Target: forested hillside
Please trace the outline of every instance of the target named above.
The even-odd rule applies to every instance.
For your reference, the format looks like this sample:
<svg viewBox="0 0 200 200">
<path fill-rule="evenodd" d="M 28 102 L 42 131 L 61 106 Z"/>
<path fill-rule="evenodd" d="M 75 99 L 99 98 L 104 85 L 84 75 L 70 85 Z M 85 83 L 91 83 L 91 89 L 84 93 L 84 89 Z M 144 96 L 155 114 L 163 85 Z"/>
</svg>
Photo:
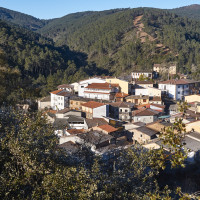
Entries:
<svg viewBox="0 0 200 200">
<path fill-rule="evenodd" d="M 93 65 L 88 68 L 85 55 L 80 53 L 70 51 L 67 46 L 55 47 L 54 43 L 51 39 L 47 39 L 38 34 L 28 30 L 10 25 L 0 20 L 0 46 L 1 54 L 0 73 L 1 81 L 0 85 L 1 89 L 1 103 L 8 100 L 14 102 L 21 99 L 25 99 L 32 96 L 36 96 L 35 91 L 37 91 L 37 95 L 46 95 L 50 90 L 55 89 L 57 85 L 63 83 L 61 82 L 69 83 L 94 74 L 103 73 Z M 9 77 L 13 75 L 13 78 Z"/>
<path fill-rule="evenodd" d="M 199 5 L 194 5 L 169 11 L 158 9 L 145 8 L 129 9 L 119 9 L 96 12 L 91 11 L 72 14 L 67 15 L 61 18 L 51 20 L 45 23 L 41 20 L 36 19 L 37 23 L 44 23 L 38 26 L 37 32 L 48 38 L 53 39 L 57 46 L 62 47 L 68 45 L 69 49 L 77 53 L 79 60 L 89 67 L 94 66 L 97 74 L 106 73 L 120 75 L 123 73 L 130 73 L 130 71 L 137 69 L 152 69 L 153 63 L 160 63 L 177 62 L 179 72 L 191 74 L 191 77 L 198 78 L 200 61 L 199 53 L 200 49 L 199 40 L 200 28 L 200 22 L 184 17 L 180 17 L 176 14 L 187 13 L 183 16 L 189 16 L 189 13 L 198 14 Z M 20 13 L 13 17 L 13 23 L 21 22 L 18 25 L 24 26 L 24 20 L 20 21 Z M 25 17 L 26 22 L 32 22 L 32 18 Z M 13 12 L 8 12 L 9 16 Z M 64 53 L 65 56 L 69 53 Z M 26 26 L 26 28 L 31 28 Z"/>
<path fill-rule="evenodd" d="M 38 29 L 43 27 L 44 25 L 48 23 L 49 20 L 41 20 L 36 18 L 29 15 L 14 11 L 0 7 L 0 19 L 9 22 L 16 24 L 17 24 L 23 27 L 34 31 Z"/>
<path fill-rule="evenodd" d="M 195 19 L 199 20 L 200 18 L 200 5 L 196 4 L 191 5 L 182 7 L 169 10 L 169 11 L 177 14 L 181 16 Z"/>
<path fill-rule="evenodd" d="M 200 22 L 190 20 L 186 18 L 182 18 L 173 13 L 164 10 L 144 8 L 140 8 L 136 9 L 113 10 L 100 12 L 88 12 L 69 15 L 51 22 L 46 26 L 38 31 L 45 36 L 52 38 L 56 43 L 58 45 L 67 44 L 71 49 L 87 53 L 89 61 L 94 62 L 100 67 L 118 75 L 124 72 L 128 72 L 134 69 L 151 69 L 154 63 L 171 62 L 178 62 L 179 72 L 190 73 L 192 64 L 195 72 L 199 70 L 200 59 L 199 55 L 200 47 L 199 42 L 200 26 Z M 193 74 L 194 79 L 198 74 Z M 137 20 L 139 16 L 141 20 Z"/>
</svg>

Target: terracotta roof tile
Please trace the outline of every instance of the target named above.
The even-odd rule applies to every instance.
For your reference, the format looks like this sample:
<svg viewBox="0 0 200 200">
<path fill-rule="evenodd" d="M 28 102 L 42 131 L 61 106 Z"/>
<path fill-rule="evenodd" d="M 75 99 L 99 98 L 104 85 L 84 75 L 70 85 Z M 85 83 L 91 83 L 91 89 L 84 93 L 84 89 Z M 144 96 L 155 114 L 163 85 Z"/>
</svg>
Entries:
<svg viewBox="0 0 200 200">
<path fill-rule="evenodd" d="M 89 101 L 89 102 L 82 104 L 82 106 L 91 108 L 95 108 L 105 105 L 105 104 L 93 101 Z"/>
<path fill-rule="evenodd" d="M 119 84 L 115 84 L 103 83 L 91 83 L 93 84 L 89 84 L 86 88 L 99 89 L 109 90 L 114 87 L 119 87 Z"/>
<path fill-rule="evenodd" d="M 109 133 L 117 131 L 119 129 L 117 129 L 113 127 L 108 124 L 105 125 L 102 125 L 97 127 Z"/>
<path fill-rule="evenodd" d="M 55 94 L 59 94 L 58 93 L 64 90 L 62 89 L 57 90 L 49 93 Z"/>
<path fill-rule="evenodd" d="M 118 98 L 123 98 L 129 96 L 129 94 L 123 93 L 116 93 L 115 97 Z"/>
</svg>

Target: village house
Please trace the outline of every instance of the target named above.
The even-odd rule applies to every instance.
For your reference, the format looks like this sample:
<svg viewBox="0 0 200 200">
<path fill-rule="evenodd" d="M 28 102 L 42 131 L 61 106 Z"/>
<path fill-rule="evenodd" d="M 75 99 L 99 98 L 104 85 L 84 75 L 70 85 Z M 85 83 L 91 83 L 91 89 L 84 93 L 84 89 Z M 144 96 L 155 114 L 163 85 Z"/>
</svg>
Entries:
<svg viewBox="0 0 200 200">
<path fill-rule="evenodd" d="M 50 95 L 46 97 L 44 97 L 38 100 L 38 110 L 48 109 L 51 108 L 51 96 Z"/>
<path fill-rule="evenodd" d="M 149 86 L 147 86 L 135 85 L 134 92 L 135 95 L 147 95 L 151 97 L 158 96 L 162 97 L 161 96 L 161 90 L 157 88 Z"/>
<path fill-rule="evenodd" d="M 152 96 L 154 97 L 149 97 L 149 103 L 152 104 L 160 104 L 161 106 L 162 102 L 161 96 Z"/>
<path fill-rule="evenodd" d="M 112 142 L 114 139 L 114 137 L 108 134 L 105 134 L 100 131 L 94 130 L 92 130 L 86 133 L 80 134 L 79 136 L 83 141 L 84 139 L 84 143 L 87 147 L 88 146 L 94 151 L 99 148 L 107 146 L 112 143 Z"/>
<path fill-rule="evenodd" d="M 150 71 L 134 71 L 136 72 L 132 72 L 132 78 L 135 79 L 133 80 L 138 79 L 142 76 L 144 77 L 142 78 L 147 78 L 152 79 L 152 72 Z"/>
<path fill-rule="evenodd" d="M 74 86 L 67 84 L 63 84 L 58 86 L 57 85 L 58 90 L 62 89 L 68 92 L 73 93 L 74 93 Z"/>
<path fill-rule="evenodd" d="M 154 71 L 160 74 L 166 73 L 170 75 L 175 75 L 176 73 L 176 65 L 175 64 L 169 65 L 168 66 L 159 64 L 154 64 L 153 71 Z"/>
<path fill-rule="evenodd" d="M 66 135 L 66 129 L 67 129 L 69 125 L 68 124 L 67 119 L 59 119 L 57 117 L 53 123 L 53 126 L 55 135 L 59 136 L 57 137 L 61 137 L 65 135 Z"/>
<path fill-rule="evenodd" d="M 88 128 L 85 118 L 78 116 L 70 115 L 66 117 L 68 124 L 68 128 L 71 129 L 88 129 Z"/>
<path fill-rule="evenodd" d="M 153 82 L 151 81 L 145 80 L 147 81 L 142 81 L 136 80 L 135 83 L 136 86 L 140 86 L 144 88 L 153 87 Z"/>
<path fill-rule="evenodd" d="M 106 82 L 112 84 L 118 84 L 119 86 L 119 92 L 129 94 L 131 94 L 132 84 L 127 81 L 117 78 L 106 78 Z"/>
<path fill-rule="evenodd" d="M 101 125 L 93 128 L 93 130 L 97 130 L 103 132 L 105 134 L 113 134 L 117 132 L 118 130 L 119 129 L 115 128 L 112 126 L 108 124 L 104 124 L 106 125 Z"/>
<path fill-rule="evenodd" d="M 78 83 L 78 96 L 84 97 L 84 96 L 85 86 L 86 88 L 89 84 L 96 83 L 106 83 L 105 79 L 103 79 L 98 77 L 94 77 L 92 78 L 88 78 L 90 79 L 83 80 Z"/>
<path fill-rule="evenodd" d="M 55 91 L 51 92 L 50 91 L 51 97 L 51 108 L 54 110 L 61 110 L 67 107 L 68 107 L 69 103 L 69 100 L 72 94 L 62 89 L 58 90 Z"/>
<path fill-rule="evenodd" d="M 134 104 L 125 102 L 113 102 L 115 103 L 110 103 L 110 117 L 116 119 L 118 119 L 124 121 L 130 121 L 132 118 L 132 111 L 134 108 Z"/>
<path fill-rule="evenodd" d="M 82 112 L 85 112 L 86 116 L 86 118 L 92 119 L 95 118 L 103 118 L 108 116 L 109 112 L 109 105 L 105 105 L 104 103 L 101 103 L 93 101 L 90 101 L 82 105 Z"/>
<path fill-rule="evenodd" d="M 76 96 L 72 96 L 70 99 L 69 108 L 72 110 L 81 110 L 82 108 L 82 104 L 86 103 L 92 100 L 89 98 L 87 98 Z M 108 103 L 112 101 L 102 100 L 96 99 L 92 99 L 94 101 L 107 104 Z"/>
<path fill-rule="evenodd" d="M 102 83 L 92 83 L 90 84 L 84 88 L 84 92 L 83 97 L 86 98 L 96 99 L 109 100 L 114 100 L 115 92 L 116 94 L 119 90 L 119 86 L 118 84 Z"/>
<path fill-rule="evenodd" d="M 185 95 L 186 96 L 192 94 L 193 94 L 194 91 L 199 82 L 187 79 L 182 79 L 178 80 L 170 80 L 164 81 L 159 83 L 159 89 L 161 89 L 163 94 L 165 94 L 170 98 L 174 99 L 175 100 L 183 100 Z"/>
<path fill-rule="evenodd" d="M 86 122 L 89 130 L 93 129 L 95 127 L 104 125 L 108 125 L 109 124 L 107 120 L 103 118 L 99 118 L 87 119 L 86 117 Z"/>
<path fill-rule="evenodd" d="M 153 130 L 145 126 L 142 126 L 144 127 L 140 127 L 135 129 L 130 130 L 133 132 L 133 142 L 136 141 L 141 144 L 146 144 L 150 142 L 154 139 L 157 138 L 156 134 L 158 134 L 158 131 Z"/>
<path fill-rule="evenodd" d="M 147 124 L 147 123 L 151 123 L 157 121 L 158 119 L 159 114 L 160 112 L 147 108 L 141 108 L 141 109 L 133 111 L 132 114 L 133 123 L 134 122 L 143 122 Z"/>
<path fill-rule="evenodd" d="M 136 105 L 147 104 L 149 104 L 149 96 L 145 95 L 132 95 L 130 96 L 129 96 L 125 98 L 126 100 L 126 102 L 133 103 Z"/>
<path fill-rule="evenodd" d="M 199 102 L 200 104 L 200 94 L 194 94 L 192 95 L 188 95 L 184 96 L 184 100 L 189 103 L 195 102 Z"/>
<path fill-rule="evenodd" d="M 82 112 L 81 111 L 73 110 L 69 109 L 71 108 L 66 108 L 62 110 L 58 110 L 55 115 L 56 115 L 56 118 L 65 118 L 70 115 L 77 116 L 77 117 L 81 117 L 82 116 Z"/>
</svg>

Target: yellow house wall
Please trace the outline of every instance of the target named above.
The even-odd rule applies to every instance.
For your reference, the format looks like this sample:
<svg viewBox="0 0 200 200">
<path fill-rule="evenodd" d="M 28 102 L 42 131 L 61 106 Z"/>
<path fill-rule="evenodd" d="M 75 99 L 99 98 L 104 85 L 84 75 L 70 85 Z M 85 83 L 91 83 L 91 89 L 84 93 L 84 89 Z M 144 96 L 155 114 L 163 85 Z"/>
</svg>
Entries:
<svg viewBox="0 0 200 200">
<path fill-rule="evenodd" d="M 186 124 L 186 132 L 188 132 L 192 131 L 193 128 L 195 130 L 193 131 L 200 132 L 200 119 L 199 121 L 191 122 L 193 123 Z"/>
<path fill-rule="evenodd" d="M 185 101 L 189 102 L 187 103 L 198 101 L 196 102 L 200 102 L 200 95 L 188 95 L 190 96 L 185 96 Z"/>
<path fill-rule="evenodd" d="M 135 129 L 134 129 L 130 131 L 134 133 L 133 136 L 133 140 L 135 140 L 141 144 L 145 144 L 149 142 L 150 140 L 150 136 L 147 135 Z M 142 138 L 141 136 L 142 134 Z"/>
<path fill-rule="evenodd" d="M 148 104 L 149 104 L 149 99 L 146 99 L 146 102 L 142 101 L 145 99 L 138 99 L 138 103 L 135 105 Z M 131 99 L 126 99 L 126 102 L 135 103 L 135 100 L 137 99 L 133 99 L 129 98 Z"/>
<path fill-rule="evenodd" d="M 123 92 L 127 94 L 129 93 L 129 83 L 125 81 L 115 78 L 110 78 L 112 79 L 106 79 L 107 84 L 108 83 L 115 84 L 119 84 L 120 88 L 121 88 L 121 92 Z"/>
</svg>

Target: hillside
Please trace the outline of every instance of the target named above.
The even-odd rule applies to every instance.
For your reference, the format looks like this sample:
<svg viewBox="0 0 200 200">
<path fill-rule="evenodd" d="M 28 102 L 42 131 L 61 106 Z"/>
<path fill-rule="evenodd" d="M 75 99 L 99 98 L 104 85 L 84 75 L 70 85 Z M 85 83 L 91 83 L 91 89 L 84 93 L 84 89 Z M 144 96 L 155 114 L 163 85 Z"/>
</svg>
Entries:
<svg viewBox="0 0 200 200">
<path fill-rule="evenodd" d="M 132 70 L 137 69 L 151 69 L 154 63 L 171 62 L 178 62 L 179 72 L 190 73 L 192 64 L 197 66 L 200 62 L 199 53 L 200 46 L 199 41 L 200 28 L 200 23 L 186 18 L 182 18 L 175 14 L 162 9 L 139 8 L 137 9 L 130 9 L 114 10 L 98 12 L 87 12 L 71 14 L 59 19 L 54 20 L 39 30 L 38 31 L 45 36 L 53 39 L 57 45 L 68 45 L 70 49 L 83 52 L 88 55 L 88 61 L 96 63 L 99 68 L 107 69 L 114 74 L 118 75 L 124 72 L 128 73 Z"/>
<path fill-rule="evenodd" d="M 50 20 L 41 20 L 36 18 L 29 15 L 14 11 L 0 7 L 0 19 L 2 20 L 16 24 L 28 29 L 35 31 L 41 28 L 46 25 L 49 21 Z"/>
<path fill-rule="evenodd" d="M 0 91 L 0 105 L 4 100 L 14 102 L 23 99 L 24 97 L 28 98 L 32 96 L 48 94 L 51 90 L 55 89 L 57 85 L 63 82 L 68 83 L 96 74 L 102 74 L 103 72 L 94 65 L 87 65 L 86 56 L 82 53 L 70 51 L 68 46 L 56 47 L 53 41 L 26 29 L 10 25 L 0 20 Z M 33 94 L 37 91 L 37 94 Z"/>
<path fill-rule="evenodd" d="M 43 25 L 37 30 L 38 34 L 43 34 L 44 38 L 49 38 L 53 40 L 52 45 L 61 55 L 56 54 L 63 59 L 65 57 L 63 62 L 66 63 L 66 59 L 75 60 L 75 65 L 87 67 L 83 70 L 95 71 L 95 74 L 113 74 L 117 76 L 123 73 L 130 73 L 130 71 L 137 69 L 152 69 L 153 63 L 161 63 L 176 62 L 178 65 L 178 70 L 182 73 L 186 73 L 190 74 L 192 70 L 191 66 L 196 69 L 191 76 L 198 79 L 200 66 L 200 58 L 199 54 L 200 48 L 200 22 L 186 18 L 182 18 L 175 14 L 162 9 L 140 8 L 135 9 L 117 9 L 98 12 L 94 12 L 90 11 L 71 14 L 58 19 L 54 19 Z M 55 73 L 59 68 L 52 67 L 53 70 L 49 73 Z M 65 64 L 60 64 L 62 70 L 66 68 Z M 49 66 L 55 65 L 53 61 Z M 30 32 L 28 34 L 32 35 L 34 33 Z M 42 73 L 46 76 L 48 73 Z M 70 81 L 75 80 L 73 77 Z M 55 48 L 54 41 L 57 46 Z M 27 22 L 30 20 L 27 17 Z"/>
<path fill-rule="evenodd" d="M 191 5 L 182 7 L 169 10 L 169 11 L 181 16 L 195 19 L 199 20 L 200 18 L 200 5 L 196 4 Z"/>
</svg>

